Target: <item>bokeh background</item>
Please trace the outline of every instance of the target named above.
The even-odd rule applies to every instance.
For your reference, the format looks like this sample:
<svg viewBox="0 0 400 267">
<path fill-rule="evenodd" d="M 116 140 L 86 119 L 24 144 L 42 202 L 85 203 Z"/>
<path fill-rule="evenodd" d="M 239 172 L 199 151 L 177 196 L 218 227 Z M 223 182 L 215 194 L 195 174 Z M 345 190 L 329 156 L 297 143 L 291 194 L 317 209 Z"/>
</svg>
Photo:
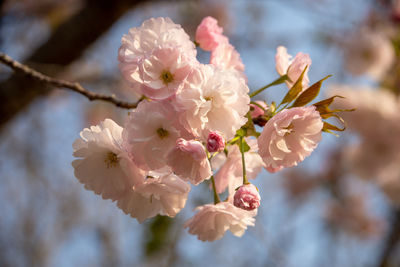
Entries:
<svg viewBox="0 0 400 267">
<path fill-rule="evenodd" d="M 128 112 L 108 103 L 92 102 L 70 91 L 48 88 L 22 76 L 13 74 L 6 66 L 0 66 L 0 266 L 280 266 L 288 267 L 339 266 L 400 266 L 400 157 L 398 151 L 400 119 L 397 96 L 400 91 L 400 5 L 399 1 L 381 0 L 229 0 L 222 1 L 192 0 L 181 1 L 126 0 L 0 0 L 0 51 L 48 75 L 78 82 L 93 91 L 116 95 L 120 98 L 133 101 L 137 98 L 124 82 L 118 68 L 117 53 L 122 35 L 151 17 L 169 16 L 192 36 L 203 17 L 210 15 L 216 18 L 242 57 L 251 90 L 255 90 L 277 78 L 274 58 L 277 46 L 284 45 L 293 56 L 299 51 L 310 54 L 312 61 L 309 74 L 312 83 L 330 74 L 334 75 L 324 83 L 320 99 L 338 92 L 349 97 L 340 103 L 347 108 L 357 107 L 357 111 L 345 115 L 350 130 L 337 137 L 326 133 L 316 151 L 299 166 L 272 175 L 263 170 L 255 182 L 261 192 L 262 200 L 254 227 L 250 227 L 241 239 L 227 233 L 223 239 L 212 243 L 201 242 L 182 228 L 183 222 L 192 216 L 195 206 L 211 202 L 211 194 L 206 185 L 192 188 L 186 208 L 173 219 L 159 216 L 142 224 L 126 215 L 113 204 L 84 189 L 73 175 L 72 160 L 72 144 L 81 130 L 109 117 L 122 125 Z M 271 88 L 260 97 L 268 102 L 279 101 L 287 89 L 282 85 Z M 199 50 L 200 61 L 207 63 L 209 55 Z"/>
</svg>

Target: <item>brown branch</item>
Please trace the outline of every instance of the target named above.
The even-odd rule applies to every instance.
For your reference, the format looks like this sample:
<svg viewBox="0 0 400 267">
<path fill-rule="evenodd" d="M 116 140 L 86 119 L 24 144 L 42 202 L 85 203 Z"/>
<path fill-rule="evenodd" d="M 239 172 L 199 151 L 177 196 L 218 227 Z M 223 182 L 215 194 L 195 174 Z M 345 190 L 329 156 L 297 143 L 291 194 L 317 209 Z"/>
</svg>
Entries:
<svg viewBox="0 0 400 267">
<path fill-rule="evenodd" d="M 394 210 L 393 215 L 393 219 L 392 223 L 391 228 L 386 239 L 383 251 L 377 266 L 382 267 L 391 267 L 398 266 L 398 263 L 391 262 L 391 256 L 393 256 L 393 254 L 400 241 L 400 208 L 399 210 L 398 208 Z"/>
<path fill-rule="evenodd" d="M 14 60 L 10 57 L 4 53 L 0 53 L 0 62 L 14 70 L 15 72 L 19 72 L 44 84 L 50 85 L 57 88 L 64 89 L 68 89 L 78 93 L 86 97 L 91 101 L 100 100 L 111 103 L 118 107 L 123 108 L 129 109 L 136 108 L 139 102 L 143 100 L 143 97 L 134 103 L 127 102 L 119 100 L 113 95 L 107 95 L 95 93 L 87 90 L 78 83 L 53 78 L 45 75 L 33 69 Z"/>
<path fill-rule="evenodd" d="M 112 29 L 112 26 L 125 14 L 129 11 L 148 3 L 156 2 L 157 0 L 82 0 L 82 8 L 70 17 L 55 27 L 49 26 L 52 30 L 48 39 L 43 41 L 41 45 L 24 58 L 22 64 L 37 64 L 36 70 L 52 77 L 56 77 L 62 69 L 78 59 L 89 49 L 96 43 L 99 38 Z M 15 74 L 0 83 L 0 134 L 5 125 L 24 110 L 26 110 L 36 99 L 47 95 L 50 91 L 48 87 L 35 80 Z M 58 68 L 45 69 L 40 67 L 43 66 L 56 65 Z M 26 44 L 26 49 L 31 48 L 30 44 Z"/>
</svg>

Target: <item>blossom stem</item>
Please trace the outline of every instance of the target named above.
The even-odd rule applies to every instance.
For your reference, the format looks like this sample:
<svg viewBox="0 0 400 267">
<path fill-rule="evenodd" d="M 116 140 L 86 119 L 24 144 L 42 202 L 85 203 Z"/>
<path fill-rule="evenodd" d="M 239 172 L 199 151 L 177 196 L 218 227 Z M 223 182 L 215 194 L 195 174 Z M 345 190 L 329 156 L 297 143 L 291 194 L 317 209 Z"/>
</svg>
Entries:
<svg viewBox="0 0 400 267">
<path fill-rule="evenodd" d="M 219 196 L 216 190 L 215 182 L 214 177 L 215 176 L 211 176 L 211 180 L 213 189 L 214 197 L 214 204 L 220 203 L 221 201 Z"/>
<path fill-rule="evenodd" d="M 280 84 L 284 82 L 288 79 L 288 76 L 286 75 L 282 75 L 284 76 L 281 76 L 277 79 L 269 84 L 255 91 L 248 95 L 252 98 L 262 92 L 266 89 L 272 86 Z"/>
<path fill-rule="evenodd" d="M 240 137 L 240 149 L 242 160 L 243 179 L 243 184 L 247 184 L 249 183 L 247 179 L 246 168 L 245 162 L 244 147 L 244 141 L 243 137 Z"/>
<path fill-rule="evenodd" d="M 214 197 L 214 204 L 216 204 L 220 202 L 221 202 L 220 198 L 217 192 L 215 182 L 214 176 L 212 174 L 211 179 L 212 185 Z M 210 156 L 210 154 L 206 149 L 206 154 L 208 159 L 211 165 L 211 160 L 213 156 L 214 156 L 219 152 L 217 152 Z"/>
<path fill-rule="evenodd" d="M 215 152 L 211 155 L 208 154 L 208 159 L 210 160 L 220 152 L 217 152 L 219 151 Z"/>
</svg>

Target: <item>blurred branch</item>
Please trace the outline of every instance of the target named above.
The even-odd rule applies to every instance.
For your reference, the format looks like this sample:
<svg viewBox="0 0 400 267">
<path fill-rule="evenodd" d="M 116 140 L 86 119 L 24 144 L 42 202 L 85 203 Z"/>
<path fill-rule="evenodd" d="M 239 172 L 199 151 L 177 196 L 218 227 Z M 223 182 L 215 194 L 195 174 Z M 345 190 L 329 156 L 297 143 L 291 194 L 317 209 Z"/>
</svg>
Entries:
<svg viewBox="0 0 400 267">
<path fill-rule="evenodd" d="M 150 0 L 86 0 L 81 10 L 61 24 L 51 33 L 47 41 L 28 56 L 25 62 L 51 65 L 66 66 L 78 59 L 84 52 L 88 48 L 101 36 L 110 29 L 113 24 L 123 15 L 128 11 L 144 3 L 151 2 Z M 10 120 L 20 112 L 26 108 L 38 97 L 45 95 L 49 92 L 49 88 L 43 87 L 42 83 L 34 82 L 30 79 L 23 78 L 19 75 L 13 75 L 7 80 L 0 83 L 0 130 Z M 60 69 L 52 69 L 45 72 L 46 74 L 55 77 L 60 71 Z M 39 71 L 44 72 L 42 69 L 36 68 Z"/>
<path fill-rule="evenodd" d="M 391 261 L 390 259 L 400 240 L 400 209 L 396 209 L 394 213 L 394 215 L 393 222 L 386 241 L 384 245 L 385 245 L 383 252 L 377 266 L 382 267 L 394 267 L 399 265 Z"/>
<path fill-rule="evenodd" d="M 118 107 L 129 109 L 136 108 L 139 102 L 143 100 L 141 97 L 137 102 L 133 103 L 123 101 L 116 99 L 114 95 L 107 95 L 95 93 L 87 90 L 78 83 L 66 81 L 59 79 L 52 78 L 32 69 L 29 67 L 18 62 L 14 60 L 6 54 L 0 52 L 0 62 L 10 67 L 16 72 L 20 72 L 27 76 L 40 82 L 46 84 L 50 85 L 54 87 L 64 89 L 68 89 L 78 93 L 86 97 L 91 101 L 96 100 L 100 100 L 111 103 Z"/>
</svg>

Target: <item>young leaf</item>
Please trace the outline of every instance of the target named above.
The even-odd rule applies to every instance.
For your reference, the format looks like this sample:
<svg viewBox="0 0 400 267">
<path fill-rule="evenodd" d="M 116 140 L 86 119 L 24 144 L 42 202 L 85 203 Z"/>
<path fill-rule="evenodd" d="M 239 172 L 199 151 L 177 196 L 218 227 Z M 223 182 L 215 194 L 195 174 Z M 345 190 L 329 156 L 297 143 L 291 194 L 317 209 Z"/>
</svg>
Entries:
<svg viewBox="0 0 400 267">
<path fill-rule="evenodd" d="M 332 103 L 336 97 L 341 98 L 345 98 L 342 96 L 336 95 L 331 97 L 318 102 L 313 104 L 317 108 L 318 112 L 320 110 L 329 110 L 328 108 Z"/>
<path fill-rule="evenodd" d="M 295 83 L 285 96 L 281 103 L 281 105 L 287 103 L 289 103 L 295 99 L 299 95 L 303 88 L 302 89 L 302 85 L 303 77 L 308 67 L 308 65 L 307 65 Z"/>
<path fill-rule="evenodd" d="M 323 129 L 321 130 L 325 131 L 327 130 L 340 131 L 344 131 L 346 127 L 344 125 L 343 128 L 340 128 L 336 126 L 326 122 L 323 122 Z"/>
<path fill-rule="evenodd" d="M 239 149 L 241 153 L 244 153 L 250 150 L 250 147 L 244 139 L 243 140 L 243 152 L 242 150 L 242 146 L 241 148 L 240 143 L 238 143 Z"/>
<path fill-rule="evenodd" d="M 243 127 L 241 128 L 238 130 L 237 129 L 236 135 L 240 137 L 245 137 L 247 135 L 247 131 L 246 128 Z"/>
<path fill-rule="evenodd" d="M 300 107 L 305 105 L 312 101 L 319 93 L 321 87 L 323 82 L 324 81 L 333 75 L 329 75 L 324 78 L 310 86 L 310 87 L 300 94 L 301 95 L 297 98 L 292 106 L 295 107 Z"/>
<path fill-rule="evenodd" d="M 254 125 L 254 122 L 251 116 L 250 112 L 249 111 L 246 115 L 246 116 L 248 120 L 244 126 L 241 127 L 246 129 L 246 136 L 252 136 L 257 137 L 261 134 L 257 132 Z"/>
<path fill-rule="evenodd" d="M 330 117 L 335 116 L 336 117 L 335 113 L 342 112 L 348 112 L 356 110 L 354 109 L 337 109 L 331 110 L 329 107 L 332 103 L 336 97 L 343 98 L 345 98 L 344 97 L 337 95 L 336 95 L 329 98 L 313 104 L 316 108 L 316 109 L 320 114 L 323 119 L 326 119 Z"/>
</svg>

